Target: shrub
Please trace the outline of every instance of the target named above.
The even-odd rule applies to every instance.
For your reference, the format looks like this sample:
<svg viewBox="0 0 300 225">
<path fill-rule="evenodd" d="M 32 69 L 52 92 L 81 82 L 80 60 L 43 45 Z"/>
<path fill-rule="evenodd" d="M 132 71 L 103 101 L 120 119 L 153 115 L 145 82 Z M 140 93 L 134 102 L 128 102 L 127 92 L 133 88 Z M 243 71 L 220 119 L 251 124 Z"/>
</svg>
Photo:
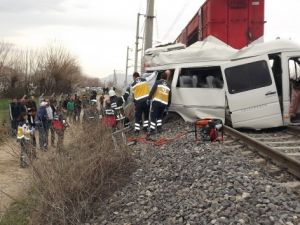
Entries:
<svg viewBox="0 0 300 225">
<path fill-rule="evenodd" d="M 90 127 L 86 133 L 82 130 L 76 132 L 72 131 L 72 135 L 71 143 L 62 152 L 40 160 L 33 165 L 34 177 L 34 188 L 37 194 L 37 207 L 32 216 L 32 224 L 52 224 L 61 225 L 80 224 L 84 222 L 89 218 L 93 216 L 94 209 L 102 202 L 103 198 L 107 197 L 113 190 L 117 188 L 126 181 L 134 167 L 133 162 L 125 145 L 121 145 L 121 149 L 116 150 L 113 143 L 111 131 L 104 126 L 98 125 L 99 126 Z M 79 127 L 72 127 L 76 130 Z"/>
</svg>

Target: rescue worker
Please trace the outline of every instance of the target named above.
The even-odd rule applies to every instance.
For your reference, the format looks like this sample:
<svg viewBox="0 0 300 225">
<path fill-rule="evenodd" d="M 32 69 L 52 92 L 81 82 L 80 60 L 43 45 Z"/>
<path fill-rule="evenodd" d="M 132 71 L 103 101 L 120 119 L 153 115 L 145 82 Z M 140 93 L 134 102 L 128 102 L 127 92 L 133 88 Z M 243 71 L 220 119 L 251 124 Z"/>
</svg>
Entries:
<svg viewBox="0 0 300 225">
<path fill-rule="evenodd" d="M 36 154 L 35 150 L 32 145 L 32 140 L 31 136 L 34 132 L 34 128 L 30 126 L 29 122 L 28 121 L 28 116 L 26 113 L 22 113 L 20 117 L 20 118 L 17 130 L 17 139 L 20 144 L 21 149 L 20 156 L 20 167 L 23 168 L 28 167 L 31 160 L 36 158 Z"/>
<path fill-rule="evenodd" d="M 171 91 L 170 86 L 167 81 L 169 75 L 165 72 L 161 75 L 161 79 L 155 82 L 154 86 L 153 86 L 149 95 L 149 99 L 153 100 L 152 101 L 151 103 L 150 122 L 150 130 L 149 134 L 154 134 L 156 127 L 158 132 L 162 132 L 162 121 L 164 112 L 167 110 L 170 104 L 171 100 Z"/>
<path fill-rule="evenodd" d="M 135 105 L 135 125 L 134 130 L 137 135 L 141 129 L 142 118 L 142 116 L 144 120 L 143 125 L 143 129 L 147 131 L 149 124 L 149 107 L 148 102 L 149 94 L 150 90 L 149 85 L 146 80 L 146 79 L 140 77 L 140 75 L 137 71 L 133 73 L 133 77 L 134 81 L 131 85 L 134 103 Z M 128 94 L 130 90 L 131 89 L 127 89 Z"/>
<path fill-rule="evenodd" d="M 110 104 L 110 108 L 114 111 L 114 113 L 117 123 L 120 121 L 122 121 L 124 126 L 130 125 L 129 124 L 129 120 L 125 116 L 123 105 L 127 100 L 129 96 L 129 92 L 127 90 L 123 96 L 117 96 L 115 91 L 112 88 L 109 92 L 110 100 L 109 99 Z"/>
<path fill-rule="evenodd" d="M 119 97 L 117 96 L 115 91 L 114 90 L 110 90 L 109 93 L 111 106 L 114 110 L 118 107 L 122 106 L 127 100 L 129 96 L 129 92 L 127 90 L 124 95 Z"/>
</svg>

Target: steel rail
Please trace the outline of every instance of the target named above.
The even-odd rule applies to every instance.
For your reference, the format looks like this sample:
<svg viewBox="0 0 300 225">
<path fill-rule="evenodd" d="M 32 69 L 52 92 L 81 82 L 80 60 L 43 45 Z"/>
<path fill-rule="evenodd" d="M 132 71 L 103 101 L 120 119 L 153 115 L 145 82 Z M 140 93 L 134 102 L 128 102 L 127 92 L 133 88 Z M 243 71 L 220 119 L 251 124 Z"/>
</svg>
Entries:
<svg viewBox="0 0 300 225">
<path fill-rule="evenodd" d="M 288 126 L 287 129 L 297 135 L 300 136 L 300 127 L 290 126 Z"/>
<path fill-rule="evenodd" d="M 224 131 L 239 139 L 256 150 L 259 154 L 268 159 L 269 159 L 273 162 L 280 167 L 285 169 L 297 177 L 300 178 L 300 161 L 298 161 L 292 158 L 287 155 L 280 152 L 268 146 L 263 143 L 252 138 L 232 128 L 225 125 L 224 126 Z M 300 129 L 297 131 L 300 132 Z"/>
</svg>

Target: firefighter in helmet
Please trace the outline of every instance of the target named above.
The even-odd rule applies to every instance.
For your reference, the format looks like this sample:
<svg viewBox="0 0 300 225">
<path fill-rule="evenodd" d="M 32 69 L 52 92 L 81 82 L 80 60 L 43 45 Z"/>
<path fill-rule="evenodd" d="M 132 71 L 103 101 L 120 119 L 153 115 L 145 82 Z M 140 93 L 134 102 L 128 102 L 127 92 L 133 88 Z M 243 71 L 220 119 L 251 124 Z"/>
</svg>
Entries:
<svg viewBox="0 0 300 225">
<path fill-rule="evenodd" d="M 125 114 L 123 106 L 126 102 L 129 96 L 129 92 L 126 91 L 123 96 L 117 96 L 115 91 L 112 88 L 109 92 L 109 96 L 110 96 L 109 102 L 107 110 L 111 110 L 108 112 L 114 113 L 112 114 L 116 117 L 115 118 L 118 125 L 121 121 L 124 126 L 128 126 L 129 125 L 128 122 L 129 122 L 128 118 L 125 117 Z"/>
<path fill-rule="evenodd" d="M 146 79 L 140 77 L 140 75 L 137 71 L 133 73 L 133 77 L 134 81 L 131 85 L 132 92 L 135 106 L 135 125 L 134 129 L 136 134 L 138 134 L 141 129 L 142 120 L 142 116 L 144 120 L 143 123 L 143 129 L 147 131 L 149 124 L 148 116 L 149 118 L 149 112 L 148 99 L 150 90 L 149 85 L 146 80 Z M 126 90 L 129 92 L 129 89 Z"/>
<path fill-rule="evenodd" d="M 167 110 L 170 104 L 171 100 L 171 91 L 170 86 L 167 81 L 168 77 L 168 71 L 165 71 L 161 76 L 160 80 L 156 81 L 150 92 L 149 97 L 152 101 L 151 103 L 150 122 L 150 132 L 149 134 L 154 134 L 156 127 L 158 132 L 161 132 L 162 128 L 162 121 L 164 112 Z"/>
</svg>

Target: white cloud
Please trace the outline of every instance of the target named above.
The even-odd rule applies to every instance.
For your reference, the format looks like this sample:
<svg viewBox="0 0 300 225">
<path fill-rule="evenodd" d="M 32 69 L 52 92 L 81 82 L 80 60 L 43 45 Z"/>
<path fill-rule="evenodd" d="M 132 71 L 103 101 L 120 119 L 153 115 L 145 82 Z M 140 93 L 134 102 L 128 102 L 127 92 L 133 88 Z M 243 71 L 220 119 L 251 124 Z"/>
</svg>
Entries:
<svg viewBox="0 0 300 225">
<path fill-rule="evenodd" d="M 50 0 L 52 1 L 46 0 L 1 0 L 0 3 L 0 12 L 9 13 L 20 13 L 30 11 L 30 12 L 37 11 L 47 12 L 50 11 L 59 11 L 63 10 L 63 6 L 64 0 Z"/>
<path fill-rule="evenodd" d="M 0 0 L 0 38 L 23 45 L 37 46 L 41 46 L 55 39 L 62 43 L 79 58 L 85 72 L 89 74 L 103 76 L 110 73 L 115 69 L 125 71 L 126 51 L 126 46 L 134 47 L 136 23 L 137 12 L 145 13 L 146 0 L 131 0 L 127 1 L 115 0 L 15 0 Z M 174 41 L 185 26 L 192 18 L 205 0 L 155 0 L 155 14 L 156 18 L 154 21 L 154 41 L 167 42 Z M 265 25 L 265 40 L 275 39 L 278 36 L 293 39 L 300 42 L 299 26 L 299 20 L 297 20 L 298 11 L 300 4 L 299 0 L 265 0 L 265 19 L 267 22 Z M 141 28 L 145 27 L 141 17 Z M 133 58 L 133 51 L 129 57 Z"/>
</svg>

